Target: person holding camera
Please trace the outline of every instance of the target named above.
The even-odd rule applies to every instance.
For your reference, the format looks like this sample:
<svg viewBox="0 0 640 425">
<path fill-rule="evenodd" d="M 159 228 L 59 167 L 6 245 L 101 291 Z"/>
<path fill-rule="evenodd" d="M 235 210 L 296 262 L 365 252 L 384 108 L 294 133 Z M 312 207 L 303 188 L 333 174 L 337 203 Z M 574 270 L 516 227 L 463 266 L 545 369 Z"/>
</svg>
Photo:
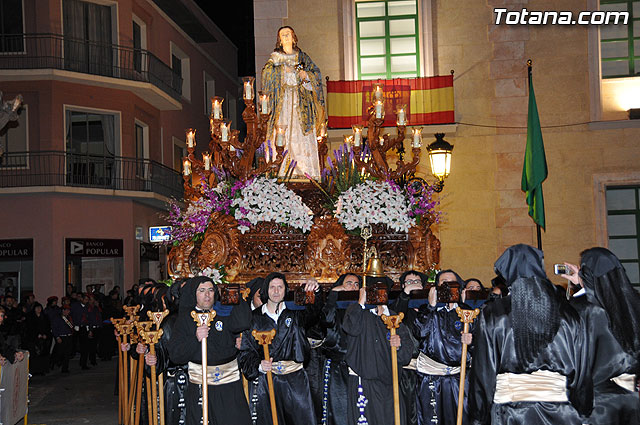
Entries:
<svg viewBox="0 0 640 425">
<path fill-rule="evenodd" d="M 558 290 L 548 279 L 545 272 L 542 251 L 524 244 L 518 244 L 508 248 L 494 264 L 495 272 L 503 277 L 510 292 L 508 296 L 494 300 L 483 309 L 478 318 L 474 335 L 474 354 L 470 377 L 469 415 L 473 425 L 544 424 L 581 425 L 590 414 L 593 406 L 593 387 L 588 334 L 579 315 L 562 297 Z"/>
<path fill-rule="evenodd" d="M 417 398 L 418 412 L 418 423 L 422 425 L 443 424 L 455 424 L 457 416 L 458 396 L 459 391 L 462 344 L 471 344 L 472 338 L 470 333 L 461 334 L 463 327 L 455 310 L 458 305 L 456 297 L 465 286 L 464 280 L 453 270 L 443 270 L 436 275 L 436 286 L 430 289 L 428 297 L 429 303 L 420 308 L 415 324 L 420 350 L 416 366 L 419 377 Z M 468 352 L 466 362 L 470 362 L 471 356 Z M 463 416 L 466 417 L 466 402 Z"/>
<path fill-rule="evenodd" d="M 597 425 L 640 424 L 640 400 L 637 387 L 637 377 L 640 370 L 640 295 L 631 285 L 623 266 L 612 252 L 604 248 L 592 248 L 581 252 L 581 267 L 568 263 L 555 265 L 559 275 L 581 289 L 571 299 L 571 305 L 575 308 L 586 323 L 590 340 L 589 345 L 592 350 L 594 393 L 594 409 L 589 422 Z"/>
</svg>

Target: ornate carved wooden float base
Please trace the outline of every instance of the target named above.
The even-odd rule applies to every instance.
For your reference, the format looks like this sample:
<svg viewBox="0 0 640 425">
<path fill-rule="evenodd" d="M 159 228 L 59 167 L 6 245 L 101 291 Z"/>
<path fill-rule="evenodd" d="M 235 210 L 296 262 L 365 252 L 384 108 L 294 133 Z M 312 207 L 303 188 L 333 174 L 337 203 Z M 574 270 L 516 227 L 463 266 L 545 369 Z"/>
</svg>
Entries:
<svg viewBox="0 0 640 425">
<path fill-rule="evenodd" d="M 348 272 L 362 273 L 363 240 L 358 234 L 348 234 L 336 219 L 322 206 L 326 198 L 318 188 L 308 182 L 287 184 L 290 188 L 300 195 L 314 213 L 314 224 L 308 235 L 297 229 L 270 222 L 262 222 L 245 233 L 241 234 L 233 217 L 217 213 L 213 215 L 203 239 L 199 243 L 185 242 L 171 248 L 168 261 L 169 273 L 175 278 L 196 275 L 208 266 L 224 265 L 230 282 L 247 282 L 256 277 L 263 277 L 274 271 L 284 272 L 288 281 L 295 284 L 311 276 L 322 282 L 334 282 L 341 273 Z M 440 242 L 430 230 L 430 223 L 421 223 L 405 233 L 391 231 L 383 225 L 372 225 L 373 235 L 368 244 L 375 245 L 382 260 L 386 274 L 395 280 L 405 271 L 411 269 L 425 271 L 439 264 Z"/>
</svg>

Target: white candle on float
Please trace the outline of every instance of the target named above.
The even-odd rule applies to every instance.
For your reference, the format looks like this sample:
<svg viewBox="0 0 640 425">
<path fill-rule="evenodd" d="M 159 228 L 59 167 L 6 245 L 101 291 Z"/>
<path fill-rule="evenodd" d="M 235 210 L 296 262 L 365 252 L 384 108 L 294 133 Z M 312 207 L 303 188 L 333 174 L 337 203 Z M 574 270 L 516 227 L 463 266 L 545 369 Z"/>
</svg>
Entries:
<svg viewBox="0 0 640 425">
<path fill-rule="evenodd" d="M 363 126 L 358 125 L 354 125 L 353 128 L 353 140 L 354 146 L 358 147 L 359 146 L 361 145 L 362 138 L 362 134 Z"/>
<path fill-rule="evenodd" d="M 420 148 L 422 144 L 422 136 L 421 131 L 422 133 L 422 127 L 418 128 L 413 128 L 412 131 L 412 147 L 415 148 Z"/>
<path fill-rule="evenodd" d="M 191 174 L 191 162 L 187 159 L 185 159 L 183 163 L 183 172 L 184 176 L 187 176 Z"/>
<path fill-rule="evenodd" d="M 195 146 L 195 134 L 196 130 L 192 129 L 189 129 L 186 134 L 186 143 L 188 148 L 194 148 Z"/>
<path fill-rule="evenodd" d="M 384 95 L 383 92 L 383 85 L 380 83 L 376 83 L 374 84 L 373 85 L 373 94 L 374 100 L 383 100 Z"/>
<path fill-rule="evenodd" d="M 227 123 L 223 122 L 220 125 L 221 140 L 224 142 L 230 141 L 229 140 L 229 126 Z"/>
<path fill-rule="evenodd" d="M 384 138 L 383 136 L 379 136 L 379 142 L 382 147 L 384 144 Z"/>
<path fill-rule="evenodd" d="M 209 153 L 207 152 L 205 152 L 202 154 L 203 158 L 203 162 L 204 168 L 206 171 L 210 171 L 210 164 L 211 158 Z"/>
<path fill-rule="evenodd" d="M 375 118 L 379 119 L 383 118 L 384 114 L 384 105 L 382 101 L 378 100 L 375 104 Z"/>
<path fill-rule="evenodd" d="M 276 146 L 279 147 L 283 147 L 285 144 L 285 135 L 287 127 L 288 126 L 282 126 L 278 125 L 277 127 L 276 125 Z"/>
<path fill-rule="evenodd" d="M 397 112 L 397 124 L 398 126 L 402 126 L 406 125 L 406 116 L 404 108 L 400 108 Z"/>
<path fill-rule="evenodd" d="M 212 107 L 213 119 L 218 120 L 222 119 L 223 118 L 222 113 L 222 105 L 223 99 L 222 99 L 218 97 L 214 97 L 212 101 Z"/>
<path fill-rule="evenodd" d="M 269 96 L 266 94 L 260 94 L 260 113 L 263 114 L 268 114 L 269 112 L 269 108 L 268 104 Z"/>
<path fill-rule="evenodd" d="M 253 88 L 253 84 L 254 78 L 252 77 L 243 77 L 244 86 L 243 97 L 246 100 L 253 100 L 254 96 Z"/>
</svg>

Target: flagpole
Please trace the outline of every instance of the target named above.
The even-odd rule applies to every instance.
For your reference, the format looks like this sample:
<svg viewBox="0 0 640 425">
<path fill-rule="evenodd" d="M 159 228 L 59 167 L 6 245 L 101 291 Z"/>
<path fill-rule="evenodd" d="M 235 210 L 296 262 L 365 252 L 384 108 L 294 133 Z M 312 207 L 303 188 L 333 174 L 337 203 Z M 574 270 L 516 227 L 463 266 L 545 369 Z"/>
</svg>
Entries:
<svg viewBox="0 0 640 425">
<path fill-rule="evenodd" d="M 536 223 L 537 243 L 537 249 L 542 250 L 541 230 L 541 226 L 540 225 Z M 531 87 L 532 69 L 532 60 L 528 58 L 527 62 L 528 70 L 528 86 Z"/>
</svg>

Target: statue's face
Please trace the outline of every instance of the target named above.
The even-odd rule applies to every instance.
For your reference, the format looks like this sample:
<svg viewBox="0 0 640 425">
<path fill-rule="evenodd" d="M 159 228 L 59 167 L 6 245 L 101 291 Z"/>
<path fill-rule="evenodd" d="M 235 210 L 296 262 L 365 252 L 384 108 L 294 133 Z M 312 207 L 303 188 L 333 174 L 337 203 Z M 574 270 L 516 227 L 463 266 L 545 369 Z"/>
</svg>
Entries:
<svg viewBox="0 0 640 425">
<path fill-rule="evenodd" d="M 279 35 L 280 41 L 283 47 L 285 48 L 293 46 L 294 35 L 292 30 L 288 28 L 284 28 L 280 30 Z"/>
</svg>

